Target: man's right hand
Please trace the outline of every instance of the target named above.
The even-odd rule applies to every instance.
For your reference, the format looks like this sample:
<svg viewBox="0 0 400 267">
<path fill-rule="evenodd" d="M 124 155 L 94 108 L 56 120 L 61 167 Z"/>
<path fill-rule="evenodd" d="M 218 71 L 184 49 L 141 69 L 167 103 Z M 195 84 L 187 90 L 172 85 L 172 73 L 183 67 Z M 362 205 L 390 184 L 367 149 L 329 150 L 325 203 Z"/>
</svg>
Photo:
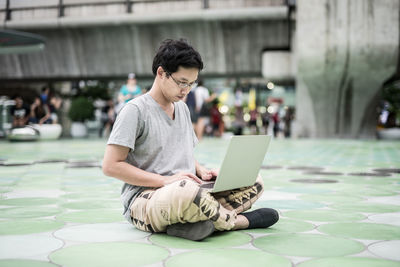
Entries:
<svg viewBox="0 0 400 267">
<path fill-rule="evenodd" d="M 193 174 L 188 172 L 183 172 L 170 176 L 164 176 L 164 185 L 166 185 L 174 182 L 180 180 L 188 179 L 189 180 L 193 180 L 198 183 L 201 184 L 202 182 L 202 180 Z"/>
</svg>

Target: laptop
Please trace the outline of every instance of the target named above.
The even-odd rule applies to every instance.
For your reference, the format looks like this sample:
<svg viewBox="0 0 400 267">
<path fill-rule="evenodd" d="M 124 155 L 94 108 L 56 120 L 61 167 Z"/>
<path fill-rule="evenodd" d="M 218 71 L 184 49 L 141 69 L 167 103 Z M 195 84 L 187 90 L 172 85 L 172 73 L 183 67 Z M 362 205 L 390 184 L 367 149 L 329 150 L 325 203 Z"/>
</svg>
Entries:
<svg viewBox="0 0 400 267">
<path fill-rule="evenodd" d="M 211 188 L 211 192 L 220 192 L 254 185 L 268 148 L 271 138 L 269 135 L 248 135 L 246 136 L 233 136 L 230 141 L 228 148 L 218 174 L 215 181 L 210 182 L 206 182 L 201 185 L 202 188 Z"/>
</svg>

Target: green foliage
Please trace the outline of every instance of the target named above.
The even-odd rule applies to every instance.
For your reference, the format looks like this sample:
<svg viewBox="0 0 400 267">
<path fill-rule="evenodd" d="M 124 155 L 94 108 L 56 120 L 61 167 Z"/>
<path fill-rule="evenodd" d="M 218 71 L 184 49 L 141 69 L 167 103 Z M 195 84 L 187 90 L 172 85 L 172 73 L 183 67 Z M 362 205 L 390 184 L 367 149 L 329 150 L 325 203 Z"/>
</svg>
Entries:
<svg viewBox="0 0 400 267">
<path fill-rule="evenodd" d="M 80 96 L 73 99 L 72 99 L 70 108 L 68 114 L 69 118 L 73 121 L 78 122 L 83 122 L 86 120 L 90 120 L 94 118 L 94 111 L 95 109 L 92 101 L 84 96 Z"/>
<path fill-rule="evenodd" d="M 389 107 L 388 108 L 389 112 L 393 114 L 398 121 L 400 120 L 400 81 L 396 81 L 383 88 L 383 99 L 389 103 Z"/>
<path fill-rule="evenodd" d="M 387 101 L 390 105 L 390 111 L 396 111 L 400 110 L 400 81 L 393 83 L 383 89 L 383 99 Z"/>
<path fill-rule="evenodd" d="M 78 122 L 82 122 L 94 119 L 94 114 L 95 108 L 93 102 L 98 99 L 109 100 L 111 97 L 108 91 L 107 83 L 100 81 L 86 81 L 84 87 L 78 88 L 76 93 L 72 96 L 70 109 L 68 113 L 69 118 L 73 121 Z"/>
<path fill-rule="evenodd" d="M 101 81 L 95 81 L 97 82 L 92 82 L 87 84 L 81 91 L 81 95 L 92 99 L 98 99 L 107 100 L 111 98 L 110 94 L 109 96 L 108 88 L 106 83 Z"/>
</svg>

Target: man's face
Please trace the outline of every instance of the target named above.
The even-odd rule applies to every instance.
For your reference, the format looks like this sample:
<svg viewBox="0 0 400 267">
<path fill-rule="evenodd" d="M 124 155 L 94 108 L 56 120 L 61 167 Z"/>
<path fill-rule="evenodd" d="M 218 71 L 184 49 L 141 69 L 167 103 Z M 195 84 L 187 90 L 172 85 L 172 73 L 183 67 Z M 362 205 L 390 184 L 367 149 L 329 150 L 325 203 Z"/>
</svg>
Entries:
<svg viewBox="0 0 400 267">
<path fill-rule="evenodd" d="M 173 73 L 167 74 L 165 71 L 163 75 L 164 80 L 163 93 L 168 100 L 172 102 L 177 102 L 184 99 L 185 97 L 190 91 L 194 85 L 197 80 L 199 71 L 197 68 L 189 68 L 179 67 L 177 71 Z"/>
<path fill-rule="evenodd" d="M 17 107 L 21 107 L 23 105 L 23 101 L 22 98 L 18 97 L 15 99 L 16 105 Z"/>
<path fill-rule="evenodd" d="M 133 86 L 137 84 L 137 83 L 136 79 L 128 79 L 127 82 L 128 85 Z"/>
</svg>

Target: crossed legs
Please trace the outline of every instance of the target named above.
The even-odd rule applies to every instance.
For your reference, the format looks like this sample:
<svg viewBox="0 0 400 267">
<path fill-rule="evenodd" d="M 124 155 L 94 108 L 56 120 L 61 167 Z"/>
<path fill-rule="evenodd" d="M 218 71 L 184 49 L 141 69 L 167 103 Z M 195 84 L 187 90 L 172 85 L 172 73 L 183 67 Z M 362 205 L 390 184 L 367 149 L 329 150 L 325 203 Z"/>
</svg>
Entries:
<svg viewBox="0 0 400 267">
<path fill-rule="evenodd" d="M 222 231 L 229 230 L 243 229 L 249 227 L 249 222 L 247 216 L 237 215 L 251 208 L 252 204 L 260 197 L 263 192 L 263 183 L 261 177 L 258 177 L 257 182 L 252 186 L 214 194 L 210 194 L 208 190 L 200 188 L 198 184 L 189 180 L 181 180 L 158 189 L 150 189 L 143 192 L 137 197 L 131 207 L 131 215 L 133 219 L 133 223 L 138 229 L 153 232 L 165 232 L 168 226 L 175 224 L 193 223 L 210 220 L 213 224 L 216 230 Z"/>
</svg>

